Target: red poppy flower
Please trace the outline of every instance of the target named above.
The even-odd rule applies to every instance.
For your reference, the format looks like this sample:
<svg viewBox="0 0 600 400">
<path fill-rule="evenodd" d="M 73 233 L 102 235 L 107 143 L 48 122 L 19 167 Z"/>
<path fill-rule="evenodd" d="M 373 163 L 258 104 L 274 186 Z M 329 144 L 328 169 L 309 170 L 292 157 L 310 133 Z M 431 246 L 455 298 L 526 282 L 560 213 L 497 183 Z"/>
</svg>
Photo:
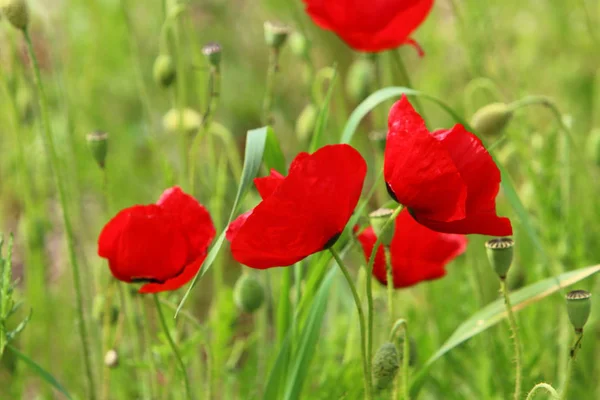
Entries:
<svg viewBox="0 0 600 400">
<path fill-rule="evenodd" d="M 342 232 L 355 208 L 361 193 L 366 173 L 366 163 L 360 154 L 349 145 L 330 145 L 322 148 L 312 154 L 300 153 L 292 163 L 288 176 L 284 177 L 273 171 L 269 177 L 256 179 L 255 183 L 263 199 L 251 212 L 243 214 L 230 225 L 226 237 L 231 243 L 232 256 L 239 262 L 253 268 L 262 269 L 280 266 L 288 266 L 308 256 L 331 246 Z"/>
<path fill-rule="evenodd" d="M 433 231 L 415 221 L 406 208 L 400 214 L 396 220 L 394 235 L 390 246 L 393 281 L 395 289 L 412 286 L 422 281 L 433 280 L 443 277 L 446 273 L 445 265 L 461 254 L 466 250 L 467 240 L 465 236 L 454 234 L 446 234 Z M 373 271 L 373 275 L 383 284 L 387 284 L 387 273 L 384 249 L 381 245 L 376 255 Z M 362 245 L 366 260 L 370 259 L 377 237 L 370 226 L 358 235 L 358 239 Z"/>
<path fill-rule="evenodd" d="M 407 207 L 418 222 L 438 232 L 465 234 L 474 233 L 497 236 L 512 236 L 512 227 L 509 219 L 497 217 L 495 207 L 495 199 L 498 193 L 501 179 L 500 173 L 492 158 L 479 139 L 459 124 L 448 130 L 428 131 L 422 118 L 413 108 L 405 96 L 391 108 L 389 116 L 387 140 L 385 152 L 384 173 L 389 192 L 395 200 Z"/>
<path fill-rule="evenodd" d="M 351 47 L 356 50 L 368 52 L 377 52 L 395 48 L 406 43 L 410 43 L 409 35 L 424 21 L 433 6 L 434 0 L 342 0 L 303 0 L 306 6 L 306 11 L 317 25 L 324 29 L 333 31 Z"/>
<path fill-rule="evenodd" d="M 210 216 L 206 209 L 193 198 L 177 187 L 164 191 L 156 205 L 138 205 L 122 210 L 105 225 L 98 239 L 98 255 L 109 260 L 109 267 L 114 277 L 125 282 L 147 282 L 140 288 L 140 293 L 152 293 L 177 289 L 192 279 L 200 268 L 207 254 L 207 249 L 215 235 L 215 229 Z"/>
</svg>

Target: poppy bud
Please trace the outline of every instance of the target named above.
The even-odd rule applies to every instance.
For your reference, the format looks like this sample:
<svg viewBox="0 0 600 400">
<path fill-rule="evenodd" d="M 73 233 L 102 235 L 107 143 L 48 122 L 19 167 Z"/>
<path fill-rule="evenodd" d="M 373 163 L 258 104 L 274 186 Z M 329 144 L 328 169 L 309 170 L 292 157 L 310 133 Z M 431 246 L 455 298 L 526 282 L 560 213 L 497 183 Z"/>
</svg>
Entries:
<svg viewBox="0 0 600 400">
<path fill-rule="evenodd" d="M 388 387 L 395 377 L 399 368 L 399 363 L 398 354 L 395 344 L 388 342 L 382 345 L 377 351 L 373 360 L 372 372 L 373 384 L 377 390 L 382 390 Z"/>
<path fill-rule="evenodd" d="M 590 134 L 587 141 L 587 148 L 589 153 L 590 159 L 593 162 L 598 166 L 600 166 L 600 129 L 594 129 Z"/>
<path fill-rule="evenodd" d="M 106 352 L 104 359 L 104 362 L 107 367 L 112 369 L 117 367 L 119 363 L 119 357 L 117 351 L 113 349 L 111 349 Z"/>
<path fill-rule="evenodd" d="M 88 145 L 94 158 L 102 170 L 104 168 L 108 149 L 108 134 L 104 132 L 100 131 L 89 133 L 86 138 Z"/>
<path fill-rule="evenodd" d="M 512 263 L 514 242 L 511 238 L 497 238 L 487 241 L 485 245 L 486 246 L 488 258 L 492 267 L 498 276 L 503 280 L 505 279 L 508 271 Z"/>
<path fill-rule="evenodd" d="M 309 54 L 310 46 L 308 39 L 304 35 L 299 32 L 294 32 L 290 37 L 290 47 L 294 55 L 300 58 L 307 58 Z"/>
<path fill-rule="evenodd" d="M 202 52 L 207 59 L 210 65 L 214 67 L 218 67 L 221 62 L 221 57 L 222 49 L 219 44 L 215 42 L 211 42 L 206 45 L 202 48 Z"/>
<path fill-rule="evenodd" d="M 316 122 L 318 115 L 318 110 L 316 106 L 311 103 L 306 106 L 302 111 L 299 116 L 296 122 L 296 135 L 300 141 L 305 141 L 313 132 L 315 128 Z"/>
<path fill-rule="evenodd" d="M 153 75 L 155 82 L 163 87 L 167 88 L 175 81 L 176 77 L 176 71 L 175 66 L 172 59 L 169 55 L 161 54 L 156 58 L 153 69 Z"/>
<path fill-rule="evenodd" d="M 10 23 L 16 28 L 21 30 L 25 30 L 29 23 L 29 8 L 27 2 L 24 0 L 2 0 L 0 7 L 0 9 Z"/>
<path fill-rule="evenodd" d="M 381 243 L 386 246 L 390 246 L 394 233 L 394 222 L 390 223 L 384 228 L 384 226 L 390 217 L 394 213 L 392 209 L 385 208 L 381 208 L 377 210 L 370 213 L 369 216 L 370 222 L 374 232 L 377 236 L 381 238 Z"/>
<path fill-rule="evenodd" d="M 360 102 L 368 96 L 371 88 L 375 82 L 376 74 L 375 66 L 372 60 L 365 58 L 360 58 L 352 63 L 348 71 L 346 83 L 346 90 L 350 98 L 355 102 Z"/>
<path fill-rule="evenodd" d="M 290 32 L 289 26 L 281 23 L 268 21 L 264 23 L 264 30 L 265 40 L 268 46 L 269 46 L 276 50 L 280 49 L 286 41 Z"/>
<path fill-rule="evenodd" d="M 417 360 L 418 354 L 417 344 L 414 338 L 409 336 L 409 366 L 414 366 Z M 399 362 L 402 362 L 404 356 L 403 351 L 404 353 L 404 347 L 405 333 L 403 332 L 398 335 L 396 344 L 399 351 Z"/>
<path fill-rule="evenodd" d="M 568 316 L 576 332 L 582 332 L 590 314 L 591 308 L 591 293 L 584 290 L 573 290 L 566 295 L 566 299 Z"/>
<path fill-rule="evenodd" d="M 511 119 L 513 114 L 513 112 L 507 104 L 503 103 L 492 103 L 481 108 L 472 116 L 471 124 L 477 133 L 483 136 L 495 136 L 501 133 L 505 128 Z"/>
<path fill-rule="evenodd" d="M 196 111 L 190 108 L 186 108 L 182 110 L 175 108 L 168 111 L 163 118 L 163 125 L 166 130 L 173 133 L 178 133 L 180 129 L 181 114 L 183 114 L 181 127 L 186 134 L 191 135 L 196 133 L 200 128 L 202 124 L 202 116 Z"/>
<path fill-rule="evenodd" d="M 258 280 L 249 274 L 243 274 L 236 283 L 234 289 L 234 300 L 238 308 L 242 311 L 247 313 L 251 313 L 257 310 L 264 303 L 264 291 L 262 286 Z"/>
</svg>

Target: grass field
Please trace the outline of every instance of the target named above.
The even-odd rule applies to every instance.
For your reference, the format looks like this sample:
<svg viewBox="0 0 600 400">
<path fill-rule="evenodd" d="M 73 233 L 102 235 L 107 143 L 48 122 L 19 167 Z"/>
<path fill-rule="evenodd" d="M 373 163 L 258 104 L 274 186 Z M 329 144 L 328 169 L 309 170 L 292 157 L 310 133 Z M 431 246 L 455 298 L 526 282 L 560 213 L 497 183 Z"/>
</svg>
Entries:
<svg viewBox="0 0 600 400">
<path fill-rule="evenodd" d="M 429 17 L 412 36 L 426 52 L 421 58 L 411 45 L 378 54 L 368 74 L 352 78 L 352 65 L 367 58 L 351 49 L 333 33 L 319 29 L 305 13 L 301 0 L 228 1 L 30 0 L 29 34 L 39 65 L 46 103 L 37 90 L 33 65 L 23 33 L 0 17 L 0 230 L 4 235 L 3 257 L 7 259 L 9 234 L 13 234 L 12 277 L 16 282 L 13 299 L 23 305 L 2 326 L 12 330 L 32 312 L 31 319 L 0 356 L 0 399 L 186 399 L 184 379 L 167 337 L 174 338 L 196 399 L 363 399 L 364 393 L 359 320 L 351 291 L 328 251 L 313 255 L 292 267 L 259 271 L 242 266 L 233 259 L 227 241 L 213 240 L 214 262 L 189 293 L 176 319 L 172 319 L 189 286 L 157 296 L 171 335 L 165 335 L 152 295 L 137 294 L 138 286 L 116 281 L 96 247 L 101 229 L 121 208 L 155 202 L 164 189 L 178 184 L 209 210 L 219 238 L 226 227 L 239 189 L 247 190 L 233 217 L 261 201 L 250 182 L 253 159 L 261 177 L 273 166 L 288 166 L 298 153 L 350 138 L 369 166 L 357 217 L 366 226 L 368 213 L 391 201 L 380 175 L 389 109 L 406 87 L 419 91 L 409 97 L 432 129 L 470 122 L 475 111 L 492 102 L 521 103 L 504 132 L 482 138 L 503 171 L 502 188 L 497 198 L 498 214 L 512 219 L 515 259 L 507 279 L 510 290 L 522 290 L 513 300 L 522 350 L 522 399 L 536 383 L 548 382 L 560 393 L 570 375 L 569 399 L 600 399 L 600 359 L 599 282 L 592 267 L 600 262 L 600 2 L 590 0 L 507 0 L 499 2 L 471 0 L 437 0 Z M 515 368 L 513 346 L 497 279 L 486 258 L 486 236 L 470 234 L 467 251 L 448 265 L 445 278 L 394 291 L 394 319 L 405 318 L 416 355 L 408 373 L 412 399 L 513 399 Z M 592 310 L 575 364 L 570 366 L 570 350 L 575 337 L 565 309 L 565 294 L 575 288 L 592 292 Z M 298 56 L 291 40 L 282 47 L 275 72 L 273 51 L 265 44 L 263 22 L 281 21 L 310 41 L 309 57 Z M 234 301 L 233 287 L 243 271 L 261 281 L 266 302 L 254 314 L 240 311 Z M 337 244 L 367 310 L 365 258 L 351 235 L 343 235 Z M 374 351 L 387 340 L 390 331 L 386 287 L 373 283 Z M 160 87 L 152 77 L 156 57 L 165 52 L 173 56 L 177 78 L 169 88 Z M 98 130 L 109 134 L 106 166 L 100 169 L 89 148 L 88 135 Z M 219 42 L 223 53 L 218 77 L 201 50 L 209 42 Z M 315 128 L 304 111 L 311 103 L 321 119 Z M 84 314 L 87 346 L 81 346 L 80 311 Z M 375 392 L 374 399 L 395 398 L 394 389 Z M 104 362 L 110 348 L 118 353 L 118 365 Z M 49 153 L 45 133 L 52 135 L 56 154 Z M 184 107 L 192 114 L 179 124 Z M 55 175 L 59 174 L 63 195 L 57 190 Z M 357 99 L 353 85 L 365 92 Z M 535 399 L 552 398 L 541 391 Z M 64 226 L 63 208 L 71 226 Z M 367 94 L 373 95 L 355 111 Z"/>
</svg>

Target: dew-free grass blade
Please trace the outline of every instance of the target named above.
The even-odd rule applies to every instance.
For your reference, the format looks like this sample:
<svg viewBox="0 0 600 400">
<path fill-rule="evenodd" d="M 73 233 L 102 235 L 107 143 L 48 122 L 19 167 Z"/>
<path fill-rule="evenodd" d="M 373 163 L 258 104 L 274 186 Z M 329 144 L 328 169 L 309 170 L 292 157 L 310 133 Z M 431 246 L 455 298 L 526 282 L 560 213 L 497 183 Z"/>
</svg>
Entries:
<svg viewBox="0 0 600 400">
<path fill-rule="evenodd" d="M 68 391 L 60 384 L 54 376 L 47 371 L 34 361 L 18 350 L 12 346 L 8 344 L 7 348 L 12 351 L 15 356 L 22 361 L 36 374 L 44 381 L 53 387 L 65 396 L 67 399 L 72 400 L 72 398 Z"/>
<path fill-rule="evenodd" d="M 280 143 L 275 133 L 271 127 L 268 127 L 267 130 L 266 143 L 264 153 L 264 160 L 265 166 L 269 169 L 274 169 L 281 173 L 285 175 L 287 171 L 287 167 L 285 158 L 281 148 Z"/>
<path fill-rule="evenodd" d="M 247 133 L 244 163 L 242 172 L 242 176 L 230 215 L 227 223 L 208 254 L 202 266 L 188 287 L 183 297 L 178 306 L 175 316 L 176 317 L 191 293 L 191 291 L 199 279 L 203 277 L 210 268 L 215 260 L 225 239 L 226 228 L 233 218 L 241 201 L 247 192 L 258 172 L 265 152 L 269 127 L 263 127 L 258 129 L 252 130 Z"/>
<path fill-rule="evenodd" d="M 507 316 L 503 300 L 499 299 L 491 303 L 477 312 L 459 326 L 450 337 L 435 354 L 431 356 L 416 376 L 411 386 L 411 398 L 415 398 L 423 384 L 432 365 L 450 351 L 466 341 L 500 322 Z M 568 286 L 578 282 L 600 272 L 600 265 L 596 265 L 561 274 L 556 277 L 548 278 L 513 292 L 510 297 L 513 308 L 515 312 L 535 303 Z"/>
</svg>

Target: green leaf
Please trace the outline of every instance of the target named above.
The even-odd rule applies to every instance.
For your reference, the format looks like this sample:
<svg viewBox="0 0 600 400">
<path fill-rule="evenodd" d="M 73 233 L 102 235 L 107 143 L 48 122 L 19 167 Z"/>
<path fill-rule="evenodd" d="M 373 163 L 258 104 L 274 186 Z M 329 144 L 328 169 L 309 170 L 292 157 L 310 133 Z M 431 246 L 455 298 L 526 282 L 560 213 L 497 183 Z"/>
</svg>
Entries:
<svg viewBox="0 0 600 400">
<path fill-rule="evenodd" d="M 287 172 L 287 166 L 286 161 L 279 142 L 278 138 L 275 133 L 271 127 L 267 127 L 267 132 L 266 143 L 264 151 L 264 163 L 268 169 L 274 169 L 281 173 L 285 175 Z"/>
<path fill-rule="evenodd" d="M 326 70 L 329 74 L 329 86 L 325 97 L 323 101 L 320 105 L 320 109 L 317 118 L 309 149 L 311 153 L 315 151 L 319 148 L 322 135 L 326 127 L 329 114 L 329 108 L 337 76 L 337 68 L 335 66 Z"/>
<path fill-rule="evenodd" d="M 47 371 L 39 365 L 34 361 L 25 355 L 15 348 L 9 345 L 7 348 L 11 350 L 16 356 L 28 366 L 30 367 L 32 371 L 38 375 L 41 379 L 52 386 L 66 397 L 67 399 L 72 400 L 71 396 L 65 388 Z"/>
<path fill-rule="evenodd" d="M 270 371 L 263 397 L 264 400 L 270 400 L 280 398 L 280 391 L 283 383 L 287 375 L 287 367 L 291 353 L 291 331 L 289 331 L 285 339 L 282 343 L 276 360 Z"/>
<path fill-rule="evenodd" d="M 236 213 L 238 207 L 250 187 L 260 168 L 265 150 L 269 128 L 267 126 L 247 132 L 245 154 L 242 176 L 231 212 L 227 223 L 208 254 L 202 266 L 191 282 L 177 308 L 175 315 L 176 317 L 191 293 L 191 291 L 199 279 L 203 277 L 210 268 L 215 260 L 225 239 L 226 228 L 232 220 Z"/>
<path fill-rule="evenodd" d="M 411 386 L 411 397 L 414 398 L 423 384 L 429 370 L 434 363 L 450 351 L 471 338 L 502 321 L 507 315 L 503 300 L 499 299 L 489 304 L 477 312 L 459 326 L 444 344 L 425 364 L 416 376 Z M 548 278 L 523 288 L 510 294 L 513 311 L 518 311 L 545 298 L 567 286 L 574 284 L 599 272 L 600 265 L 596 265 L 561 274 L 556 277 Z"/>
</svg>

